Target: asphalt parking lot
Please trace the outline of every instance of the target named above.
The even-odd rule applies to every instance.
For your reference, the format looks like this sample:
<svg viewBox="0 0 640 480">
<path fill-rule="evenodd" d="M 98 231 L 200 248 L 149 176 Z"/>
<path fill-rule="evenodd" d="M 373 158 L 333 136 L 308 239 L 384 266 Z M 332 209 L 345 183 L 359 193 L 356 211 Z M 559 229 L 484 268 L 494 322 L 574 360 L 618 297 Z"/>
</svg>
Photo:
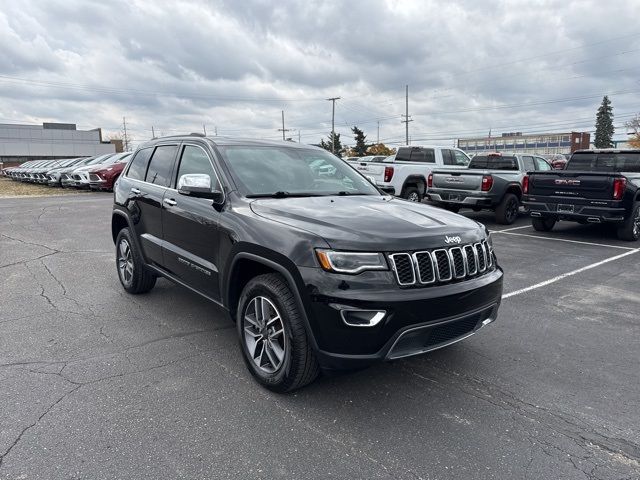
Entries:
<svg viewBox="0 0 640 480">
<path fill-rule="evenodd" d="M 110 232 L 111 194 L 0 200 L 0 479 L 220 478 L 595 479 L 640 479 L 640 246 L 621 242 L 607 228 L 566 224 L 549 234 L 536 233 L 525 216 L 509 227 L 495 226 L 489 213 L 467 214 L 494 229 L 494 245 L 505 275 L 505 296 L 497 323 L 463 342 L 433 353 L 319 381 L 292 395 L 277 395 L 260 388 L 245 371 L 231 321 L 211 303 L 163 279 L 150 294 L 133 297 L 123 291 L 118 281 Z"/>
</svg>

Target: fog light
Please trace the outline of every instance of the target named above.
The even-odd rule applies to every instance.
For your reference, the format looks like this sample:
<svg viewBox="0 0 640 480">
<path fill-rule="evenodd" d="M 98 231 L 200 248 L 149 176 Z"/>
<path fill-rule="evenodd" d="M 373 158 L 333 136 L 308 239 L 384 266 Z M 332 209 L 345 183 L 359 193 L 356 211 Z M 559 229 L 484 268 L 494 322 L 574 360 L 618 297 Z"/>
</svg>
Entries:
<svg viewBox="0 0 640 480">
<path fill-rule="evenodd" d="M 356 327 L 373 327 L 382 321 L 386 315 L 386 311 L 368 310 L 346 309 L 340 310 L 340 314 L 345 324 Z"/>
<path fill-rule="evenodd" d="M 481 324 L 483 327 L 493 322 L 495 320 L 492 318 L 488 318 L 484 320 L 483 320 Z"/>
</svg>

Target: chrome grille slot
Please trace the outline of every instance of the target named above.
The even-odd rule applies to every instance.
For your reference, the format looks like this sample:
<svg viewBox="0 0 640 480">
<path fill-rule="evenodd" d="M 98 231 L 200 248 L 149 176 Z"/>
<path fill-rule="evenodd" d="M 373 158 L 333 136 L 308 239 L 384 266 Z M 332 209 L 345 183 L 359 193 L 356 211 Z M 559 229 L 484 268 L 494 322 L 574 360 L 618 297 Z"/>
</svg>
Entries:
<svg viewBox="0 0 640 480">
<path fill-rule="evenodd" d="M 487 241 L 483 241 L 482 243 L 486 254 L 487 266 L 487 268 L 491 268 L 493 264 L 493 255 L 491 250 Z"/>
<path fill-rule="evenodd" d="M 464 278 L 466 275 L 466 271 L 464 257 L 463 253 L 462 248 L 458 247 L 452 247 L 449 251 L 451 261 L 452 271 L 455 278 L 458 279 Z"/>
<path fill-rule="evenodd" d="M 416 283 L 414 267 L 411 256 L 407 253 L 399 253 L 397 254 L 393 254 L 389 256 L 392 262 L 393 269 L 396 275 L 397 280 L 400 285 L 412 285 Z"/>
<path fill-rule="evenodd" d="M 443 249 L 433 250 L 433 256 L 436 267 L 437 276 L 439 281 L 447 281 L 452 279 L 451 262 L 447 250 Z"/>
<path fill-rule="evenodd" d="M 473 246 L 471 245 L 467 245 L 462 249 L 465 255 L 467 267 L 467 271 L 469 275 L 476 275 L 478 272 L 477 255 Z"/>
<path fill-rule="evenodd" d="M 481 273 L 485 271 L 486 269 L 486 258 L 483 245 L 480 243 L 476 243 L 474 246 L 475 251 L 476 251 L 478 263 L 478 271 Z"/>
<path fill-rule="evenodd" d="M 423 251 L 425 252 L 416 252 L 413 257 L 417 268 L 418 274 L 418 280 L 423 284 L 429 284 L 435 282 L 436 278 L 435 270 L 432 257 L 429 252 Z"/>
</svg>

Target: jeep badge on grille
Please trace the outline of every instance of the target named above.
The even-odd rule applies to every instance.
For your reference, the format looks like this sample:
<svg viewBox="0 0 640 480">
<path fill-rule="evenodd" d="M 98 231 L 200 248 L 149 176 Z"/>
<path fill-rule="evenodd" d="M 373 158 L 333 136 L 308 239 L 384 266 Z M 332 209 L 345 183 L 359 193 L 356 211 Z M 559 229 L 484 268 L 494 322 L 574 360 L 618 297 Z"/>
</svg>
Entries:
<svg viewBox="0 0 640 480">
<path fill-rule="evenodd" d="M 457 236 L 445 236 L 445 243 L 448 244 L 454 243 L 458 244 L 461 243 L 461 237 Z"/>
</svg>

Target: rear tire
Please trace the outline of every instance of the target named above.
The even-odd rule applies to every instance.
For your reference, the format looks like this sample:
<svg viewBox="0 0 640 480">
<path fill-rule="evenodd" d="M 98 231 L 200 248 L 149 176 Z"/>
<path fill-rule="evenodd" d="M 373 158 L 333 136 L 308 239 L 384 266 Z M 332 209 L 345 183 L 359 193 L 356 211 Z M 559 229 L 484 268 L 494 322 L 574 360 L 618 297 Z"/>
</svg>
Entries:
<svg viewBox="0 0 640 480">
<path fill-rule="evenodd" d="M 640 202 L 634 202 L 630 216 L 625 221 L 617 230 L 617 236 L 620 240 L 629 241 L 636 241 L 640 239 Z"/>
<path fill-rule="evenodd" d="M 138 294 L 145 293 L 151 290 L 155 285 L 157 277 L 148 270 L 136 245 L 128 228 L 123 228 L 118 234 L 116 241 L 116 263 L 119 279 L 124 289 L 131 294 Z"/>
<path fill-rule="evenodd" d="M 412 202 L 420 203 L 422 200 L 422 196 L 419 191 L 417 187 L 411 186 L 409 186 L 404 189 L 401 196 L 405 199 Z"/>
<path fill-rule="evenodd" d="M 266 388 L 276 392 L 288 392 L 302 387 L 310 383 L 318 376 L 320 369 L 306 332 L 302 316 L 294 295 L 285 279 L 278 273 L 259 275 L 249 281 L 242 292 L 237 309 L 237 331 L 241 350 L 246 366 L 257 381 Z M 276 331 L 282 331 L 280 336 Z"/>
<path fill-rule="evenodd" d="M 533 228 L 537 231 L 546 232 L 551 231 L 555 225 L 556 221 L 555 219 L 548 217 L 532 217 L 532 224 Z"/>
<path fill-rule="evenodd" d="M 512 193 L 507 193 L 497 207 L 495 212 L 496 216 L 496 223 L 508 225 L 513 224 L 517 220 L 518 216 L 520 203 L 518 197 Z"/>
</svg>

